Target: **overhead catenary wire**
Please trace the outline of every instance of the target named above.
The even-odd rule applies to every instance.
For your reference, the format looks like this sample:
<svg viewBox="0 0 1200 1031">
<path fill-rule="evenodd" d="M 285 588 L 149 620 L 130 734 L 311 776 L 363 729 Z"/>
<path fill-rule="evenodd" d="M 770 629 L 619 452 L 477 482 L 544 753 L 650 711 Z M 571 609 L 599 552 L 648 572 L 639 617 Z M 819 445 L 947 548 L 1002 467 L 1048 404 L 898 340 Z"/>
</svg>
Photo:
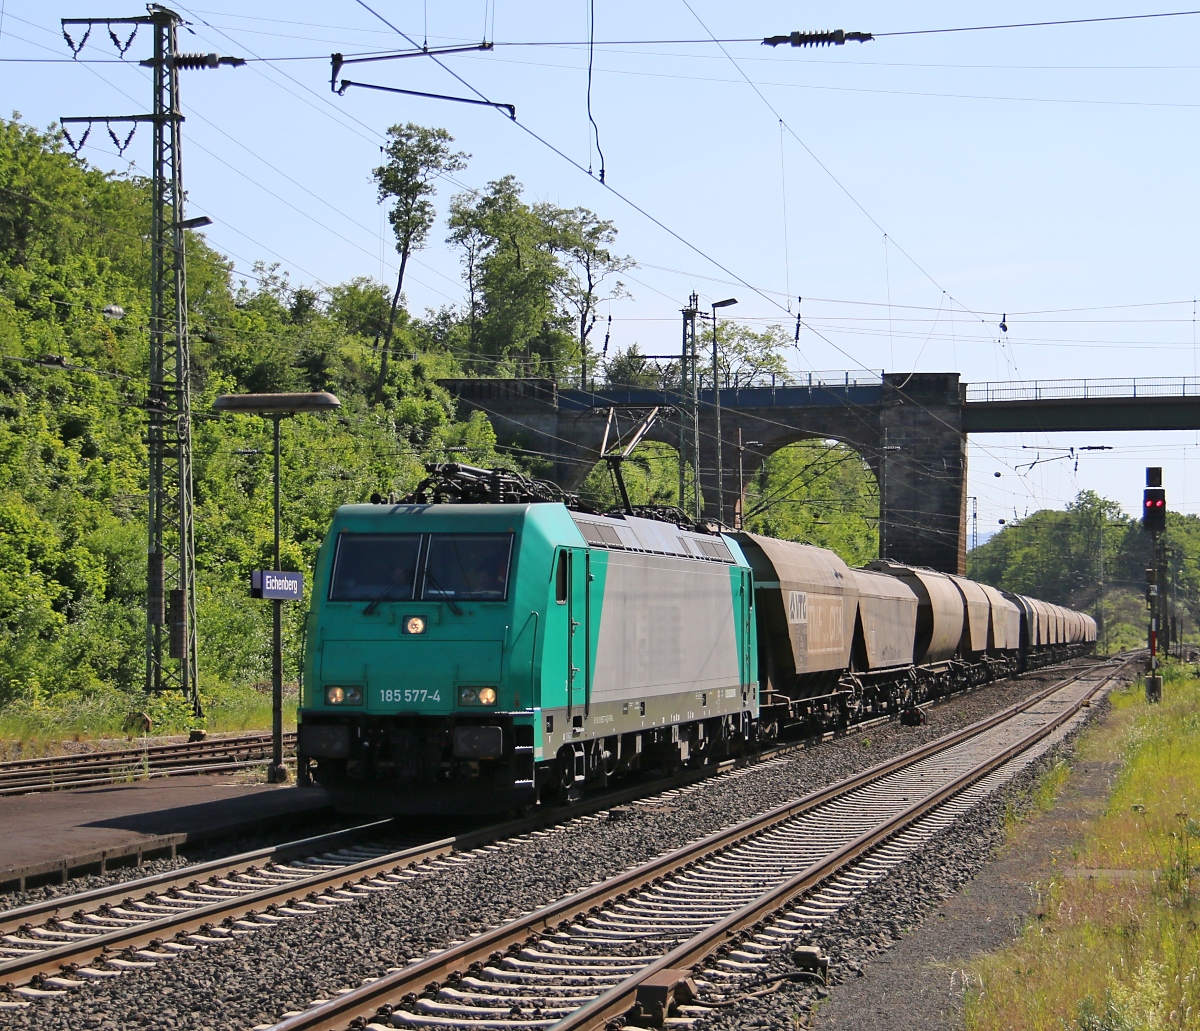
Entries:
<svg viewBox="0 0 1200 1031">
<path fill-rule="evenodd" d="M 787 309 L 772 298 L 759 290 L 723 264 L 664 223 L 644 208 L 625 195 L 608 184 L 600 184 L 606 189 L 685 246 L 707 260 L 727 274 L 732 276 L 740 283 L 780 309 L 786 311 Z M 588 174 L 586 169 L 567 154 L 515 117 L 510 120 L 537 141 L 584 174 Z M 449 74 L 457 81 L 483 101 L 491 105 L 492 101 L 460 75 L 448 66 L 436 56 L 430 54 L 430 59 Z M 365 0 L 355 0 L 359 5 L 372 14 L 380 21 L 391 28 L 411 45 L 416 46 L 415 42 L 411 37 L 396 26 L 368 4 Z M 857 364 L 859 360 L 831 341 L 824 334 L 816 333 L 820 338 Z M 897 247 L 930 281 L 940 286 L 916 261 L 901 248 Z M 839 182 L 841 188 L 867 216 L 874 224 L 879 225 Z M 789 131 L 806 149 L 812 155 L 810 150 L 789 127 Z M 782 120 L 781 116 L 771 106 L 764 96 L 764 101 L 776 116 Z M 838 182 L 829 170 L 825 169 L 834 181 Z M 697 17 L 706 32 L 708 27 Z M 683 0 L 686 6 L 688 0 Z M 942 423 L 946 421 L 939 419 Z"/>
<path fill-rule="evenodd" d="M 660 268 L 660 266 L 647 265 L 649 269 L 650 268 Z M 363 122 L 359 122 L 360 125 L 364 125 L 365 126 L 366 125 L 361 123 Z M 764 288 L 757 288 L 761 290 Z M 680 272 L 681 275 L 684 272 Z M 763 290 L 764 293 L 767 290 Z M 678 270 L 673 270 L 676 271 L 680 271 Z"/>
<path fill-rule="evenodd" d="M 587 115 L 593 131 L 596 150 L 599 158 L 599 180 L 603 185 L 606 175 L 605 160 L 600 141 L 599 130 L 592 109 L 593 69 L 595 22 L 595 0 L 584 0 L 587 6 L 589 27 L 589 38 L 587 76 L 587 92 L 586 99 Z M 589 174 L 591 171 L 591 163 L 589 157 Z"/>
</svg>

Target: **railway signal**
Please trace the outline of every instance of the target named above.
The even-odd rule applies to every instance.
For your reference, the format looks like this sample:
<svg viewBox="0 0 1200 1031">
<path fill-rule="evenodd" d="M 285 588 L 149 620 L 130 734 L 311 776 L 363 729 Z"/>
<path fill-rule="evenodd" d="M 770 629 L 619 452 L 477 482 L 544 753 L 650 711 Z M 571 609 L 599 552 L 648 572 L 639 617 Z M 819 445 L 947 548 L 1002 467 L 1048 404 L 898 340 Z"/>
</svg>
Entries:
<svg viewBox="0 0 1200 1031">
<path fill-rule="evenodd" d="M 1146 467 L 1146 485 L 1143 496 L 1142 528 L 1152 535 L 1153 547 L 1153 566 L 1147 569 L 1147 599 L 1150 612 L 1150 624 L 1148 634 L 1150 657 L 1150 670 L 1144 682 L 1147 702 L 1161 702 L 1162 678 L 1157 674 L 1158 664 L 1157 654 L 1163 591 L 1166 586 L 1165 575 L 1160 579 L 1157 572 L 1160 565 L 1160 535 L 1166 530 L 1166 511 L 1165 490 L 1162 486 L 1162 467 Z"/>
<path fill-rule="evenodd" d="M 1152 534 L 1156 535 L 1165 531 L 1166 527 L 1166 511 L 1165 490 L 1160 487 L 1148 487 L 1144 489 L 1142 519 L 1143 529 Z"/>
</svg>

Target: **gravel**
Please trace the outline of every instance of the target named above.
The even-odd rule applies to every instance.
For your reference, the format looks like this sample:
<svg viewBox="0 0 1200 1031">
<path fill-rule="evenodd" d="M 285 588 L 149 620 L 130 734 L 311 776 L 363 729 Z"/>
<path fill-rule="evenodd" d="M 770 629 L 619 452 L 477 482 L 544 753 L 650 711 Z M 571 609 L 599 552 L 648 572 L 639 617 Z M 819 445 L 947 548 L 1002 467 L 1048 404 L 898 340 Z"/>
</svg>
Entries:
<svg viewBox="0 0 1200 1031">
<path fill-rule="evenodd" d="M 234 836 L 225 836 L 207 841 L 181 846 L 174 859 L 166 858 L 145 861 L 139 866 L 118 867 L 101 874 L 93 874 L 72 878 L 65 883 L 44 885 L 22 891 L 0 892 L 0 910 L 13 909 L 47 900 L 69 896 L 98 888 L 107 887 L 188 867 L 195 864 L 229 857 L 304 837 L 315 836 L 367 821 L 366 818 L 340 815 L 329 812 L 304 817 L 303 827 L 299 830 L 294 822 L 288 827 L 285 837 L 278 828 L 240 832 Z M 430 833 L 431 840 L 440 835 Z"/>
<path fill-rule="evenodd" d="M 745 1027 L 789 1031 L 820 1021 L 812 1012 L 842 983 L 862 976 L 871 960 L 890 949 L 948 897 L 956 893 L 988 863 L 1006 837 L 1005 822 L 1030 811 L 1033 791 L 1044 774 L 1061 760 L 1070 761 L 1078 734 L 1093 719 L 1102 718 L 1108 709 L 1107 700 L 1086 710 L 1084 720 L 1058 744 L 965 814 L 914 857 L 897 865 L 885 878 L 871 886 L 813 935 L 797 939 L 768 966 L 769 976 L 797 973 L 789 954 L 795 946 L 817 945 L 829 960 L 829 987 L 789 981 L 767 996 L 742 1001 L 696 1023 L 696 1031 L 734 1031 Z M 895 1026 L 907 1026 L 901 1014 L 895 1014 Z"/>
<path fill-rule="evenodd" d="M 790 761 L 765 763 L 659 797 L 660 804 L 634 804 L 627 818 L 585 817 L 466 855 L 467 862 L 434 868 L 395 890 L 247 934 L 226 945 L 213 946 L 107 982 L 87 986 L 5 1016 L 12 1028 L 148 1028 L 181 1031 L 249 1027 L 278 1021 L 286 1011 L 296 1010 L 456 942 L 748 817 L 965 726 L 1011 704 L 1061 676 L 1061 672 L 1048 672 L 964 694 L 931 708 L 927 726 L 907 729 L 892 722 L 794 754 Z M 974 861 L 982 862 L 994 844 L 994 833 L 983 844 L 942 839 L 938 851 L 957 858 L 927 866 L 901 867 L 892 875 L 917 877 L 902 905 L 923 907 L 919 900 L 956 886 Z M 884 931 L 856 932 L 863 953 Z M 838 952 L 838 969 L 849 968 L 859 951 Z M 969 838 L 981 835 L 980 823 L 971 819 Z M 873 892 L 892 898 L 895 888 Z"/>
</svg>

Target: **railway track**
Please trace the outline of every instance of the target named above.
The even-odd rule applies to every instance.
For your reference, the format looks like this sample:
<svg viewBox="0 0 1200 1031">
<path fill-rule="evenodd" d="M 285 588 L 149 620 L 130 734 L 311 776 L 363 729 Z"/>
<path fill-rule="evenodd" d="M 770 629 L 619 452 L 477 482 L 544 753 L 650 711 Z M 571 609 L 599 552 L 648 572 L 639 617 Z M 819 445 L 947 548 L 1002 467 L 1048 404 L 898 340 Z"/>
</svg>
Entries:
<svg viewBox="0 0 1200 1031">
<path fill-rule="evenodd" d="M 476 827 L 447 836 L 444 821 L 439 836 L 405 828 L 395 819 L 380 820 L 308 838 L 0 912 L 0 1010 L 62 993 L 87 981 L 102 980 L 290 918 L 311 914 L 396 886 L 422 874 L 489 854 L 505 839 L 515 841 L 557 823 L 587 816 L 611 807 L 644 801 L 648 790 L 655 792 L 652 801 L 669 801 L 702 781 L 751 769 L 742 762 L 728 763 L 598 795 L 565 809 L 552 809 L 520 819 Z M 768 755 L 754 764 L 754 768 L 786 760 Z M 776 750 L 782 754 L 796 749 L 792 746 Z"/>
<path fill-rule="evenodd" d="M 557 1031 L 594 1031 L 621 1017 L 626 1028 L 684 1025 L 762 981 L 767 962 L 908 856 L 1039 751 L 1044 751 L 1124 664 L 1086 668 L 1019 704 L 954 734 L 671 853 L 502 926 L 286 1017 L 273 1031 L 339 1031 L 349 1028 L 383 1031 L 388 1027 L 553 1028 Z M 818 961 L 799 974 L 820 977 Z"/>
<path fill-rule="evenodd" d="M 670 801 L 713 776 L 738 776 L 750 770 L 743 764 L 727 763 L 715 769 L 688 772 L 671 779 L 596 796 L 577 806 L 433 840 L 405 839 L 393 821 L 380 821 L 341 831 L 4 912 L 0 912 L 0 985 L 19 985 L 0 995 L 0 1007 L 21 1006 L 46 995 L 58 995 L 87 981 L 103 980 L 265 927 L 387 891 L 427 872 L 470 862 L 504 846 L 504 838 L 523 840 L 543 827 L 606 810 L 619 813 L 621 805 Z M 787 754 L 802 747 L 790 744 L 765 757 L 755 766 L 788 761 Z M 838 786 L 817 794 L 833 798 Z M 1067 681 L 1071 682 L 1089 674 L 1086 668 Z M 805 808 L 813 796 L 794 805 Z M 750 831 L 735 827 L 734 837 Z M 656 795 L 646 799 L 648 786 Z"/>
<path fill-rule="evenodd" d="M 200 773 L 227 772 L 270 762 L 271 738 L 268 733 L 241 736 L 209 739 L 201 741 L 0 762 L 0 796 L 105 785 L 118 782 Z M 296 734 L 284 734 L 285 753 L 294 753 Z"/>
</svg>

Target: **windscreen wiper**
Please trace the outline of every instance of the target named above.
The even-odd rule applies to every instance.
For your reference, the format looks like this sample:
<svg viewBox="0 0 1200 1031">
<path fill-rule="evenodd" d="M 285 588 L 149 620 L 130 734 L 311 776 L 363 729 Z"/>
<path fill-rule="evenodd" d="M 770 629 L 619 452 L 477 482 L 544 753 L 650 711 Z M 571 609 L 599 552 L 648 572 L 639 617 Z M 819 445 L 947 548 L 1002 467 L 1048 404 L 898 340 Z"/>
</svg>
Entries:
<svg viewBox="0 0 1200 1031">
<path fill-rule="evenodd" d="M 429 569 L 427 564 L 425 571 L 425 577 L 427 582 L 432 582 L 435 589 L 441 591 L 447 604 L 451 611 L 456 615 L 462 615 L 461 609 L 441 584 L 435 574 Z"/>
<path fill-rule="evenodd" d="M 398 600 L 394 595 L 397 591 L 412 582 L 413 570 L 404 571 L 403 581 L 401 581 L 399 572 L 387 589 L 379 596 L 370 602 L 363 611 L 364 616 L 372 613 L 378 605 L 385 601 L 391 601 Z"/>
</svg>

